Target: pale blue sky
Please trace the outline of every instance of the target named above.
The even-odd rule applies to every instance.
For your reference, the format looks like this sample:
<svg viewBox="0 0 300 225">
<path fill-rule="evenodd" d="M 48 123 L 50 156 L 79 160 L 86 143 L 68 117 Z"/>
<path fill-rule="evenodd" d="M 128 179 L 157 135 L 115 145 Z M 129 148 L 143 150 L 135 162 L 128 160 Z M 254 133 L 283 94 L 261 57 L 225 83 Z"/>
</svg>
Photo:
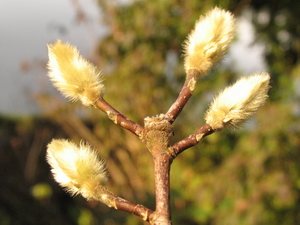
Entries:
<svg viewBox="0 0 300 225">
<path fill-rule="evenodd" d="M 0 53 L 0 114 L 29 114 L 36 111 L 38 108 L 34 101 L 31 99 L 30 95 L 46 87 L 47 79 L 45 70 L 43 65 L 47 60 L 47 49 L 46 44 L 54 41 L 60 39 L 67 41 L 78 47 L 83 55 L 91 54 L 91 51 L 101 35 L 102 31 L 100 21 L 99 9 L 92 0 L 82 0 L 77 2 L 82 3 L 83 9 L 88 15 L 88 23 L 78 25 L 76 22 L 76 6 L 73 5 L 75 1 L 67 0 L 0 0 Z M 29 72 L 25 73 L 21 70 L 21 65 L 27 63 L 31 66 Z"/>
</svg>

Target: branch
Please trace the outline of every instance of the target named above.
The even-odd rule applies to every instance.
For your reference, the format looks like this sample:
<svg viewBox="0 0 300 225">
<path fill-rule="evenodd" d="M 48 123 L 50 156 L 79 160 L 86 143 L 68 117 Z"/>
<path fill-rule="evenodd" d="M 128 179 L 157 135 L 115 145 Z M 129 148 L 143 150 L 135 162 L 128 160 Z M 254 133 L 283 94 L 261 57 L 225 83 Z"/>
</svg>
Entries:
<svg viewBox="0 0 300 225">
<path fill-rule="evenodd" d="M 144 129 L 141 125 L 137 123 L 132 121 L 119 112 L 114 108 L 107 102 L 102 98 L 101 97 L 97 99 L 94 104 L 95 106 L 96 107 L 105 113 L 106 113 L 110 120 L 111 119 L 115 124 L 119 125 L 124 128 L 136 135 L 140 137 Z"/>
<path fill-rule="evenodd" d="M 169 109 L 165 115 L 166 120 L 172 124 L 178 116 L 188 101 L 192 94 L 195 88 L 195 86 L 199 76 L 200 76 L 200 72 L 198 70 L 194 69 L 189 69 L 191 70 L 188 70 L 185 82 L 183 86 L 179 95 L 176 100 Z"/>
<path fill-rule="evenodd" d="M 169 149 L 170 155 L 171 153 L 174 158 L 178 155 L 185 150 L 191 147 L 197 145 L 200 140 L 206 136 L 211 134 L 215 132 L 215 130 L 213 130 L 209 124 L 205 124 L 198 130 L 194 133 L 171 146 Z"/>
<path fill-rule="evenodd" d="M 157 155 L 153 157 L 154 163 L 155 184 L 156 202 L 156 207 L 155 212 L 151 215 L 150 222 L 151 225 L 172 225 L 171 219 L 170 204 L 170 168 L 172 161 L 172 156 L 168 153 L 163 153 Z"/>
<path fill-rule="evenodd" d="M 153 211 L 141 205 L 133 203 L 121 198 L 111 192 L 106 188 L 105 187 L 100 185 L 96 188 L 95 193 L 95 199 L 100 201 L 107 205 L 107 206 L 115 208 L 115 209 L 125 211 L 133 214 L 140 217 L 145 221 L 149 222 L 150 221 L 150 217 L 153 213 Z"/>
<path fill-rule="evenodd" d="M 170 168 L 172 161 L 172 155 L 168 151 L 170 140 L 173 135 L 173 128 L 171 124 L 166 120 L 164 115 L 162 114 L 154 117 L 149 117 L 145 118 L 145 130 L 143 134 L 142 140 L 146 145 L 148 149 L 151 153 L 153 157 L 154 164 L 155 186 L 156 204 L 156 208 L 150 219 L 150 225 L 172 225 L 171 219 L 170 204 Z"/>
</svg>

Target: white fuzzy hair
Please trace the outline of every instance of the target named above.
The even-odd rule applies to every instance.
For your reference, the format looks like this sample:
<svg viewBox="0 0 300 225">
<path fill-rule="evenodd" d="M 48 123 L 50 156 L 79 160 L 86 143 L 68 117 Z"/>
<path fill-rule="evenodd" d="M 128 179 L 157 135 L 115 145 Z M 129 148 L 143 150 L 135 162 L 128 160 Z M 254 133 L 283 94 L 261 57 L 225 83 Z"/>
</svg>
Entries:
<svg viewBox="0 0 300 225">
<path fill-rule="evenodd" d="M 100 73 L 96 70 L 95 66 L 90 63 L 81 56 L 76 48 L 67 43 L 63 43 L 59 40 L 52 45 L 48 45 L 48 52 L 49 58 L 48 67 L 49 71 L 48 75 L 56 88 L 64 95 L 74 101 L 79 100 L 85 105 L 93 105 L 96 100 L 102 95 L 104 90 L 104 86 L 102 83 L 102 77 Z"/>
<path fill-rule="evenodd" d="M 224 10 L 216 7 L 205 15 L 200 17 L 200 18 L 196 23 L 195 27 L 189 35 L 185 43 L 185 60 L 184 64 L 185 66 L 186 72 L 191 69 L 195 69 L 199 71 L 201 75 L 205 75 L 216 62 L 219 61 L 226 51 L 234 35 L 235 28 L 234 24 L 235 20 L 233 16 L 230 12 Z"/>
<path fill-rule="evenodd" d="M 259 107 L 264 104 L 268 96 L 269 85 L 270 77 L 268 73 L 257 73 L 240 79 L 234 84 L 226 88 L 214 99 L 206 113 L 205 118 L 206 122 L 215 130 L 220 130 L 226 127 L 236 128 L 247 120 L 252 114 L 256 112 Z"/>
<path fill-rule="evenodd" d="M 55 179 L 61 186 L 66 188 L 68 192 L 74 195 L 79 194 L 88 199 L 92 199 L 95 193 L 95 188 L 99 185 L 103 185 L 107 178 L 107 174 L 105 170 L 105 164 L 103 160 L 99 158 L 99 156 L 96 151 L 97 150 L 92 149 L 89 145 L 82 142 L 78 145 L 68 140 L 60 139 L 56 139 L 51 142 L 48 146 L 47 151 L 47 161 L 51 166 L 53 175 Z"/>
</svg>

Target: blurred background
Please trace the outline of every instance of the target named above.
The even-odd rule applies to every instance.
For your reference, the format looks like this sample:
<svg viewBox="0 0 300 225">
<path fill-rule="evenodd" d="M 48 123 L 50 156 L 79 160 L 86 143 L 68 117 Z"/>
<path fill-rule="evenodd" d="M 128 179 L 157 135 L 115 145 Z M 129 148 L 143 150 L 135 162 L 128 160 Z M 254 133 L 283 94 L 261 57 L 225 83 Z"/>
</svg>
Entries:
<svg viewBox="0 0 300 225">
<path fill-rule="evenodd" d="M 39 224 L 90 225 L 145 224 L 133 215 L 111 209 L 101 203 L 85 200 L 81 196 L 71 197 L 54 181 L 45 158 L 46 145 L 54 138 L 68 138 L 78 142 L 83 139 L 95 147 L 106 161 L 110 176 L 108 186 L 113 192 L 122 197 L 154 209 L 154 188 L 151 158 L 145 147 L 135 136 L 115 125 L 100 111 L 67 101 L 53 88 L 47 77 L 47 44 L 60 39 L 78 47 L 83 56 L 99 67 L 105 77 L 106 92 L 105 99 L 126 116 L 142 124 L 143 118 L 166 112 L 176 98 L 185 78 L 183 66 L 183 42 L 199 17 L 217 5 L 229 10 L 237 16 L 237 35 L 226 57 L 210 73 L 199 81 L 194 95 L 174 124 L 175 130 L 174 143 L 194 132 L 204 124 L 203 114 L 216 93 L 239 78 L 255 72 L 269 71 L 272 80 L 269 100 L 245 126 L 237 130 L 225 130 L 207 137 L 196 146 L 184 152 L 173 163 L 171 173 L 171 203 L 174 225 L 219 225 L 300 224 L 300 141 L 299 137 L 300 95 L 300 66 L 299 62 L 300 44 L 300 2 L 296 0 L 251 0 L 188 0 L 161 0 L 155 1 L 135 0 L 50 0 L 33 1 L 3 0 L 0 4 L 0 91 L 0 225 Z"/>
</svg>

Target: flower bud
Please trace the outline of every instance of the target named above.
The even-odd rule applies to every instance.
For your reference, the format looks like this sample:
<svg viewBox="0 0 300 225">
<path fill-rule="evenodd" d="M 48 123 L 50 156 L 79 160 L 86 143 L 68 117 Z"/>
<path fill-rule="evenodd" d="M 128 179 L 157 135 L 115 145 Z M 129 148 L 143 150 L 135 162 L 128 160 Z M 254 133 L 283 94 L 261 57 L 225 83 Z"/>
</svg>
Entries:
<svg viewBox="0 0 300 225">
<path fill-rule="evenodd" d="M 84 197 L 88 199 L 95 198 L 95 191 L 97 187 L 103 185 L 107 178 L 107 174 L 105 170 L 105 165 L 104 160 L 100 159 L 96 151 L 92 149 L 89 145 L 82 142 L 78 145 L 67 140 L 59 139 L 57 140 L 53 140 L 47 147 L 47 160 L 52 168 L 52 172 L 56 181 L 63 187 L 65 187 L 72 195 L 80 194 Z"/>
<path fill-rule="evenodd" d="M 263 105 L 268 97 L 267 93 L 270 87 L 269 85 L 270 77 L 268 73 L 258 73 L 240 79 L 234 84 L 226 88 L 214 99 L 206 113 L 205 118 L 206 122 L 215 130 L 220 130 L 226 127 L 236 128 L 245 122 L 253 114 L 257 111 L 259 107 Z"/>
<path fill-rule="evenodd" d="M 211 67 L 218 61 L 219 61 L 226 51 L 233 37 L 235 28 L 234 24 L 235 20 L 232 14 L 229 12 L 216 7 L 205 15 L 200 17 L 196 24 L 194 29 L 189 35 L 186 41 L 185 46 L 185 59 L 184 63 L 186 72 L 191 69 L 195 69 L 199 72 L 199 76 L 203 76 L 207 74 Z"/>
<path fill-rule="evenodd" d="M 81 100 L 82 104 L 87 106 L 92 105 L 98 98 L 102 96 L 104 90 L 104 86 L 102 83 L 101 73 L 97 72 L 96 67 L 87 61 L 81 56 L 76 48 L 67 43 L 63 43 L 59 40 L 52 45 L 48 45 L 48 50 L 49 60 L 48 65 L 49 71 L 48 75 L 56 88 L 64 95 L 74 101 Z"/>
</svg>

